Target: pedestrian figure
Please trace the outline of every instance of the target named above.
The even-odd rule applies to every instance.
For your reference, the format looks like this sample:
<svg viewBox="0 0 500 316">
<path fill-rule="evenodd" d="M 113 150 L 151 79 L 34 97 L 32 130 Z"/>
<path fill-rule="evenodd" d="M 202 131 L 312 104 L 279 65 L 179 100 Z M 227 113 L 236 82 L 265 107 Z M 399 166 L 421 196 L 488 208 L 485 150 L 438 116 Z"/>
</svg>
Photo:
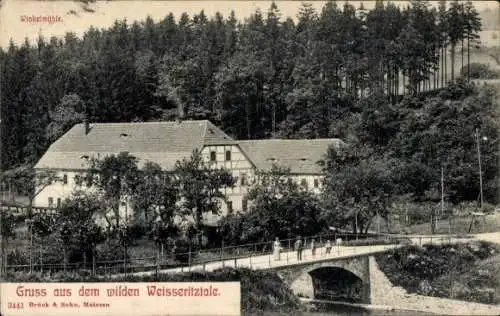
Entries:
<svg viewBox="0 0 500 316">
<path fill-rule="evenodd" d="M 330 254 L 332 248 L 332 244 L 330 240 L 327 240 L 325 247 L 326 249 L 326 254 Z"/>
<path fill-rule="evenodd" d="M 337 238 L 336 241 L 336 245 L 339 246 L 342 244 L 342 239 L 341 238 Z"/>
<path fill-rule="evenodd" d="M 294 245 L 295 249 L 297 252 L 297 259 L 298 261 L 302 260 L 302 247 L 303 247 L 301 238 L 299 236 L 296 241 Z"/>
<path fill-rule="evenodd" d="M 311 253 L 314 259 L 316 252 L 316 245 L 314 237 L 311 241 Z"/>
<path fill-rule="evenodd" d="M 277 236 L 273 244 L 273 250 L 274 260 L 278 261 L 279 259 L 280 261 L 281 245 L 281 244 L 278 237 Z"/>
</svg>

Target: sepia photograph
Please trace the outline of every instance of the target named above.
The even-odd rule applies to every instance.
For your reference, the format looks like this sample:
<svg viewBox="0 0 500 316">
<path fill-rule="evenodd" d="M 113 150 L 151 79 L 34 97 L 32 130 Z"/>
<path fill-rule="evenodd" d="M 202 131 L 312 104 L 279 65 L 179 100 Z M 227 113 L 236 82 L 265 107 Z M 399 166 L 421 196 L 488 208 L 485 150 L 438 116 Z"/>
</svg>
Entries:
<svg viewBox="0 0 500 316">
<path fill-rule="evenodd" d="M 496 1 L 449 0 L 369 1 L 192 1 L 0 0 L 0 312 L 2 316 L 113 315 L 262 315 L 343 316 L 500 315 L 500 4 Z"/>
</svg>

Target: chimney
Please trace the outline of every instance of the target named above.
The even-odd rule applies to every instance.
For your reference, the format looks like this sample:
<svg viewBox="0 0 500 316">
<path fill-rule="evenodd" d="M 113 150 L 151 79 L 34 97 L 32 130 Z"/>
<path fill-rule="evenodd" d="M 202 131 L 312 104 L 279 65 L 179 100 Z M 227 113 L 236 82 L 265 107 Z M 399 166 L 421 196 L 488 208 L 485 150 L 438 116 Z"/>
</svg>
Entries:
<svg viewBox="0 0 500 316">
<path fill-rule="evenodd" d="M 85 135 L 87 135 L 89 133 L 90 129 L 89 122 L 87 117 L 84 118 L 84 123 Z"/>
</svg>

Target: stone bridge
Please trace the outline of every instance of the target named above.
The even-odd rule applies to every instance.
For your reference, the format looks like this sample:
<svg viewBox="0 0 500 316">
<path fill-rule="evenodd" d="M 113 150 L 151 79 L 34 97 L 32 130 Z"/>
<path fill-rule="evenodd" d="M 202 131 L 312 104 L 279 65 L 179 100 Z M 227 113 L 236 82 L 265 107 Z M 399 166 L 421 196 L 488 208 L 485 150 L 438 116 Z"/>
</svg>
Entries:
<svg viewBox="0 0 500 316">
<path fill-rule="evenodd" d="M 333 258 L 320 261 L 299 263 L 292 265 L 273 268 L 283 280 L 297 296 L 302 297 L 316 299 L 324 299 L 348 301 L 367 304 L 371 303 L 371 288 L 369 263 L 370 255 L 361 255 L 345 258 Z"/>
</svg>

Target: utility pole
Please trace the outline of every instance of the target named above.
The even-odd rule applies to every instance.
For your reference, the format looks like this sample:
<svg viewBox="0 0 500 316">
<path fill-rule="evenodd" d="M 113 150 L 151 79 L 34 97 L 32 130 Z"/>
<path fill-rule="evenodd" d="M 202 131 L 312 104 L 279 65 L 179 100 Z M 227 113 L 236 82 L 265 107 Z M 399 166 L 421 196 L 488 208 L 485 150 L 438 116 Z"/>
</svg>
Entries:
<svg viewBox="0 0 500 316">
<path fill-rule="evenodd" d="M 444 213 L 444 168 L 445 167 L 441 166 L 441 217 Z M 451 233 L 451 214 L 448 214 L 448 223 L 449 228 L 448 230 L 450 235 Z"/>
<path fill-rule="evenodd" d="M 481 155 L 480 147 L 479 130 L 480 129 L 476 128 L 476 140 L 477 146 L 478 160 L 480 187 L 480 209 L 482 212 L 483 208 L 483 187 L 482 174 Z"/>
<path fill-rule="evenodd" d="M 444 169 L 442 165 L 441 167 L 441 216 L 443 215 L 444 211 Z"/>
</svg>

